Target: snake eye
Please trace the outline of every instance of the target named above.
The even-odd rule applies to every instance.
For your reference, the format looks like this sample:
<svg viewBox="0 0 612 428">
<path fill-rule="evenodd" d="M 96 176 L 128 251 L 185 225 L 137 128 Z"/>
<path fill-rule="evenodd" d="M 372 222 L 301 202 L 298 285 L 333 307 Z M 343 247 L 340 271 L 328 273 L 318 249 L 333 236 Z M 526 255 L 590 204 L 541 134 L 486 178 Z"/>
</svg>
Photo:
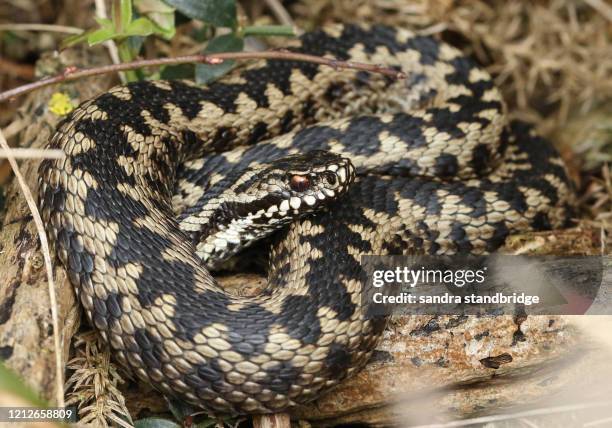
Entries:
<svg viewBox="0 0 612 428">
<path fill-rule="evenodd" d="M 301 175 L 293 175 L 290 180 L 290 186 L 293 191 L 298 192 L 303 192 L 307 190 L 310 186 L 311 184 L 310 180 L 307 176 Z"/>
<path fill-rule="evenodd" d="M 327 183 L 331 185 L 335 185 L 337 180 L 336 179 L 336 175 L 332 173 L 328 173 L 326 174 L 325 175 L 325 179 L 327 182 Z"/>
</svg>

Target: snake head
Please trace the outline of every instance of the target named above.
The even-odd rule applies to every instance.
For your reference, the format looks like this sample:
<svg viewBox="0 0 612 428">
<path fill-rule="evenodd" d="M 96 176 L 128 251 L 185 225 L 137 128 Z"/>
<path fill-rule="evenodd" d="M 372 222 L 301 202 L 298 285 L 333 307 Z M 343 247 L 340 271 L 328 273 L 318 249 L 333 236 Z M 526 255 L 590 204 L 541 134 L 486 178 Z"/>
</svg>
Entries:
<svg viewBox="0 0 612 428">
<path fill-rule="evenodd" d="M 265 199 L 270 203 L 265 207 L 264 217 L 291 218 L 317 210 L 321 206 L 337 199 L 345 193 L 355 178 L 355 170 L 349 159 L 330 152 L 318 150 L 289 156 L 273 161 L 258 174 L 263 179 L 258 187 L 257 192 L 264 192 L 268 195 Z"/>
<path fill-rule="evenodd" d="M 197 253 L 209 268 L 216 269 L 222 262 L 242 249 L 267 236 L 295 219 L 316 211 L 345 194 L 355 178 L 355 169 L 348 159 L 328 151 L 312 151 L 302 154 L 292 155 L 237 171 L 231 176 L 211 188 L 207 200 L 183 218 L 180 224 L 182 229 L 188 232 L 190 237 L 196 244 Z"/>
</svg>

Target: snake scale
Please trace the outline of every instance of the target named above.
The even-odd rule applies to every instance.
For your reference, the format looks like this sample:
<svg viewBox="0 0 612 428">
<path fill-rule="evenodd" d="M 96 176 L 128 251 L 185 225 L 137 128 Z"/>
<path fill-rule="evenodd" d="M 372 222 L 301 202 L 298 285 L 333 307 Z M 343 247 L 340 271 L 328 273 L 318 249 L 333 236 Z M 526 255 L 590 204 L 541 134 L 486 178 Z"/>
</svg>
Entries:
<svg viewBox="0 0 612 428">
<path fill-rule="evenodd" d="M 187 81 L 143 81 L 117 87 L 82 104 L 61 122 L 49 145 L 67 152 L 64 160 L 45 160 L 40 167 L 40 203 L 50 236 L 90 321 L 110 345 L 118 362 L 168 396 L 178 397 L 218 415 L 275 412 L 313 399 L 365 365 L 385 325 L 384 319 L 366 319 L 362 308 L 361 254 L 424 254 L 487 253 L 499 247 L 510 233 L 562 227 L 570 221 L 573 193 L 562 162 L 555 150 L 525 124 L 507 121 L 501 96 L 488 74 L 454 48 L 430 38 L 385 26 L 337 25 L 303 35 L 290 49 L 315 55 L 329 55 L 342 60 L 385 64 L 403 70 L 408 78 L 397 81 L 381 75 L 286 60 L 251 62 L 204 88 Z M 231 295 L 218 285 L 207 269 L 280 227 L 272 242 L 267 287 L 260 295 L 248 298 Z"/>
</svg>

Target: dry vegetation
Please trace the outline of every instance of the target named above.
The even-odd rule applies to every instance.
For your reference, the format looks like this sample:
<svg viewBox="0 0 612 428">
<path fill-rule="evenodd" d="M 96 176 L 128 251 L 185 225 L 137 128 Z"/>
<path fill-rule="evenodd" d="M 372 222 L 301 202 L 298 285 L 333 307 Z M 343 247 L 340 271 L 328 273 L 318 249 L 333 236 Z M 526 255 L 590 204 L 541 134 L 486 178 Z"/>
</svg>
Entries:
<svg viewBox="0 0 612 428">
<path fill-rule="evenodd" d="M 77 334 L 74 339 L 75 357 L 67 364 L 67 369 L 72 371 L 72 375 L 66 382 L 67 397 L 66 405 L 77 406 L 81 424 L 92 424 L 98 427 L 106 427 L 110 424 L 115 426 L 130 427 L 132 422 L 128 411 L 125 405 L 124 398 L 118 387 L 123 381 L 117 370 L 110 360 L 111 356 L 107 346 L 103 343 L 98 335 L 90 331 Z"/>
</svg>

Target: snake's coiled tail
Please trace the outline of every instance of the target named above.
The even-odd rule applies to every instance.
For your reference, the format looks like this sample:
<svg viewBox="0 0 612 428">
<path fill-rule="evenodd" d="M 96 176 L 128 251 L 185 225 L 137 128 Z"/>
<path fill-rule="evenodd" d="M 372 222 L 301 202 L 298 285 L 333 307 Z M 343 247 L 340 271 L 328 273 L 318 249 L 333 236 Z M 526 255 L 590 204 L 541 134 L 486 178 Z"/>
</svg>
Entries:
<svg viewBox="0 0 612 428">
<path fill-rule="evenodd" d="M 365 365 L 384 326 L 384 320 L 367 320 L 361 306 L 361 254 L 484 252 L 495 250 L 510 232 L 563 226 L 568 220 L 572 193 L 561 162 L 549 145 L 518 124 L 507 128 L 503 104 L 488 75 L 456 50 L 433 39 L 382 26 L 337 26 L 304 35 L 295 49 L 312 54 L 400 67 L 409 77 L 402 82 L 353 70 L 338 71 L 314 64 L 288 61 L 255 62 L 204 88 L 182 81 L 148 81 L 117 87 L 81 105 L 60 124 L 49 145 L 66 151 L 66 159 L 43 161 L 40 171 L 40 201 L 51 239 L 90 320 L 113 349 L 118 362 L 166 394 L 180 398 L 218 414 L 271 412 L 311 400 Z M 245 243 L 236 233 L 252 233 L 254 223 L 265 227 L 282 213 L 299 216 L 302 208 L 344 194 L 325 213 L 295 221 L 272 250 L 268 289 L 255 298 L 234 297 L 221 289 L 196 255 L 225 254 L 228 247 Z M 300 167 L 285 174 L 261 165 L 278 158 L 292 159 L 307 150 L 331 151 L 330 163 Z M 353 170 L 343 159 L 349 158 L 360 176 L 347 193 Z M 265 186 L 254 182 L 260 167 L 266 170 Z"/>
</svg>

